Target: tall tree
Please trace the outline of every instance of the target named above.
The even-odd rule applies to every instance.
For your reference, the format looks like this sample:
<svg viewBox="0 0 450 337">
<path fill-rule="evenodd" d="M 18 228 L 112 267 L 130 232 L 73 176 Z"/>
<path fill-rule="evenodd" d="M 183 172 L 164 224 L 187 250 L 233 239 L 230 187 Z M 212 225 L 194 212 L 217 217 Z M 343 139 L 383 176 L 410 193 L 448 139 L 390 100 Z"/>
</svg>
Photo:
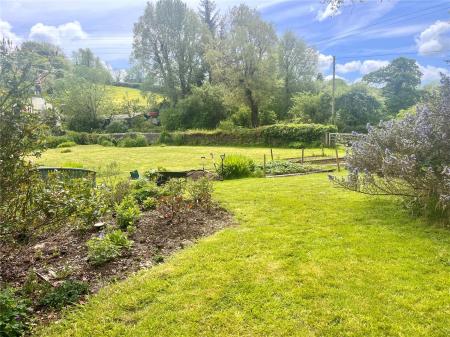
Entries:
<svg viewBox="0 0 450 337">
<path fill-rule="evenodd" d="M 382 86 L 382 93 L 386 100 L 386 105 L 389 112 L 392 116 L 396 115 L 401 109 L 405 109 L 415 104 L 419 98 L 419 92 L 417 88 L 421 81 L 422 74 L 415 60 L 402 57 L 395 59 L 388 65 L 364 76 L 363 80 L 370 83 Z"/>
<path fill-rule="evenodd" d="M 202 20 L 207 26 L 212 35 L 215 36 L 217 30 L 219 18 L 219 13 L 216 9 L 216 5 L 214 1 L 206 0 L 201 0 L 200 3 L 199 13 Z"/>
<path fill-rule="evenodd" d="M 234 89 L 247 105 L 251 113 L 251 125 L 256 128 L 259 124 L 259 114 L 262 107 L 272 95 L 276 81 L 276 49 L 277 37 L 272 26 L 264 21 L 262 19 L 256 10 L 251 9 L 245 5 L 241 5 L 232 9 L 228 17 L 223 39 L 215 50 L 210 52 L 208 57 L 213 68 L 215 81 L 222 81 L 228 84 L 230 88 Z"/>
<path fill-rule="evenodd" d="M 79 50 L 73 53 L 74 69 L 74 73 L 78 76 L 83 78 L 91 82 L 104 84 L 112 82 L 113 79 L 109 69 L 106 66 L 99 57 L 95 56 L 95 54 L 88 48 L 84 49 L 80 48 Z"/>
<path fill-rule="evenodd" d="M 280 76 L 283 81 L 283 85 L 282 102 L 284 102 L 284 107 L 281 108 L 286 112 L 289 108 L 291 99 L 293 93 L 306 89 L 313 81 L 317 73 L 317 69 L 318 57 L 316 52 L 311 48 L 307 46 L 305 42 L 300 39 L 292 32 L 287 31 L 280 39 L 278 51 L 278 64 Z"/>
<path fill-rule="evenodd" d="M 148 3 L 143 16 L 140 17 L 134 28 L 133 57 L 145 67 L 151 77 L 159 80 L 164 93 L 171 98 L 172 104 L 176 103 L 179 97 L 184 97 L 189 94 L 193 85 L 198 83 L 200 78 L 203 74 L 201 55 L 202 24 L 196 14 L 191 10 L 180 0 L 159 0 L 155 3 Z"/>
</svg>

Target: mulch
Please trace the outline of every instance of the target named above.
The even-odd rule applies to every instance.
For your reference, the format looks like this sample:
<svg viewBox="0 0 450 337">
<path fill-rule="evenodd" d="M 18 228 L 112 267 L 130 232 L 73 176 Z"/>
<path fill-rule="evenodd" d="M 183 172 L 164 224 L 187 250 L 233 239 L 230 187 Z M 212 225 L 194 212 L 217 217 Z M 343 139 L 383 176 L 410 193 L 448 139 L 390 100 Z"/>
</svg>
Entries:
<svg viewBox="0 0 450 337">
<path fill-rule="evenodd" d="M 57 286 L 66 279 L 88 282 L 91 293 L 95 293 L 103 286 L 114 281 L 126 278 L 132 273 L 144 268 L 148 268 L 164 261 L 164 258 L 183 248 L 191 245 L 200 238 L 210 235 L 219 230 L 234 224 L 233 217 L 221 207 L 214 205 L 208 210 L 198 207 L 181 207 L 174 219 L 170 220 L 163 216 L 156 210 L 143 213 L 134 233 L 129 237 L 134 242 L 132 248 L 119 258 L 99 267 L 93 266 L 88 262 L 86 240 L 104 235 L 104 230 L 100 228 L 83 233 L 69 228 L 64 228 L 54 232 L 45 234 L 25 245 L 0 242 L 0 284 L 7 284 L 17 287 L 23 286 L 30 274 L 35 274 L 44 282 Z M 50 312 L 44 309 L 38 309 L 35 313 L 39 322 L 50 321 L 58 317 L 58 313 Z"/>
</svg>

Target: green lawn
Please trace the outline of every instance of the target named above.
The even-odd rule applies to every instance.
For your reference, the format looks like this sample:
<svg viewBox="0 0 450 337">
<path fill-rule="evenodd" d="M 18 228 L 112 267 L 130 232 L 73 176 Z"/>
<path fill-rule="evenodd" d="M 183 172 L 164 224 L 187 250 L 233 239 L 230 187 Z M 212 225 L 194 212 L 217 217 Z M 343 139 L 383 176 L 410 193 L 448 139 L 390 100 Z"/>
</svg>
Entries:
<svg viewBox="0 0 450 337">
<path fill-rule="evenodd" d="M 222 231 L 175 255 L 167 262 L 104 289 L 83 306 L 71 313 L 60 323 L 42 332 L 43 336 L 300 336 L 450 336 L 450 230 L 427 224 L 424 220 L 411 218 L 392 198 L 371 198 L 333 188 L 324 174 L 297 177 L 270 179 L 245 179 L 217 183 L 215 197 L 234 213 L 239 225 Z"/>
<path fill-rule="evenodd" d="M 213 169 L 212 159 L 210 154 L 213 153 L 217 162 L 220 162 L 220 154 L 242 154 L 252 158 L 258 162 L 262 162 L 264 153 L 269 161 L 270 155 L 270 149 L 265 148 L 221 147 L 191 146 L 153 146 L 138 148 L 105 147 L 97 145 L 89 145 L 87 146 L 78 146 L 70 148 L 72 152 L 68 153 L 61 153 L 62 149 L 54 149 L 46 151 L 37 161 L 40 165 L 61 167 L 64 166 L 70 166 L 76 163 L 83 165 L 84 168 L 96 169 L 113 161 L 117 162 L 123 174 L 128 174 L 129 171 L 137 169 L 141 172 L 161 166 L 173 170 L 180 170 L 197 169 L 202 168 L 203 160 L 207 169 Z M 274 159 L 296 157 L 300 157 L 300 150 L 292 149 L 273 149 Z M 306 149 L 304 155 L 321 155 L 321 149 Z M 333 150 L 326 149 L 326 155 L 333 155 Z M 200 159 L 203 155 L 206 159 Z M 342 151 L 341 155 L 345 155 Z"/>
</svg>

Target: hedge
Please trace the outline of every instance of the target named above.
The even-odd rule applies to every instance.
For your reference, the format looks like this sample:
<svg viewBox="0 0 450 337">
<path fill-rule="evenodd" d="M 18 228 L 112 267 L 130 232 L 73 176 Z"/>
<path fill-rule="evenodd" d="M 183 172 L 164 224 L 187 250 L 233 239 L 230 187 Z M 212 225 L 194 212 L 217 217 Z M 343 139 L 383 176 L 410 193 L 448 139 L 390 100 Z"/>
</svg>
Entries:
<svg viewBox="0 0 450 337">
<path fill-rule="evenodd" d="M 154 133 L 145 133 L 101 134 L 69 131 L 63 136 L 52 136 L 47 139 L 47 147 L 54 148 L 63 143 L 72 141 L 79 145 L 100 144 L 117 145 L 121 139 L 129 137 L 134 138 L 141 136 L 145 136 L 149 144 L 156 142 L 171 145 L 208 145 L 253 146 L 298 147 L 319 146 L 324 143 L 325 133 L 337 132 L 336 127 L 331 125 L 313 124 L 276 124 L 252 129 L 239 128 L 234 130 L 194 130 L 174 132 L 164 132 L 159 135 Z"/>
<path fill-rule="evenodd" d="M 276 124 L 253 129 L 219 130 L 214 130 L 210 131 L 204 130 L 193 130 L 181 132 L 171 132 L 173 133 L 162 132 L 160 139 L 160 143 L 176 145 L 234 145 L 257 146 L 291 146 L 298 147 L 317 146 L 324 142 L 325 134 L 331 132 L 337 132 L 336 127 L 331 125 L 311 124 Z"/>
</svg>

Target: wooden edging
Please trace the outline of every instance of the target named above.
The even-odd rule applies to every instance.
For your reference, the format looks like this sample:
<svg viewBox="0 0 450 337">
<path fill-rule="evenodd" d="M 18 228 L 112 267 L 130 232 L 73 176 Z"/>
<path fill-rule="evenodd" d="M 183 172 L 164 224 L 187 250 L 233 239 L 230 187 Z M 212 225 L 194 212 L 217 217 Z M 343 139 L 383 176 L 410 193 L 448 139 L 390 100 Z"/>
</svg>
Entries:
<svg viewBox="0 0 450 337">
<path fill-rule="evenodd" d="M 266 178 L 271 178 L 284 177 L 299 176 L 311 174 L 318 173 L 322 173 L 333 172 L 336 170 L 332 169 L 329 169 L 325 170 L 318 170 L 302 173 L 297 173 L 278 175 L 266 175 Z"/>
</svg>

